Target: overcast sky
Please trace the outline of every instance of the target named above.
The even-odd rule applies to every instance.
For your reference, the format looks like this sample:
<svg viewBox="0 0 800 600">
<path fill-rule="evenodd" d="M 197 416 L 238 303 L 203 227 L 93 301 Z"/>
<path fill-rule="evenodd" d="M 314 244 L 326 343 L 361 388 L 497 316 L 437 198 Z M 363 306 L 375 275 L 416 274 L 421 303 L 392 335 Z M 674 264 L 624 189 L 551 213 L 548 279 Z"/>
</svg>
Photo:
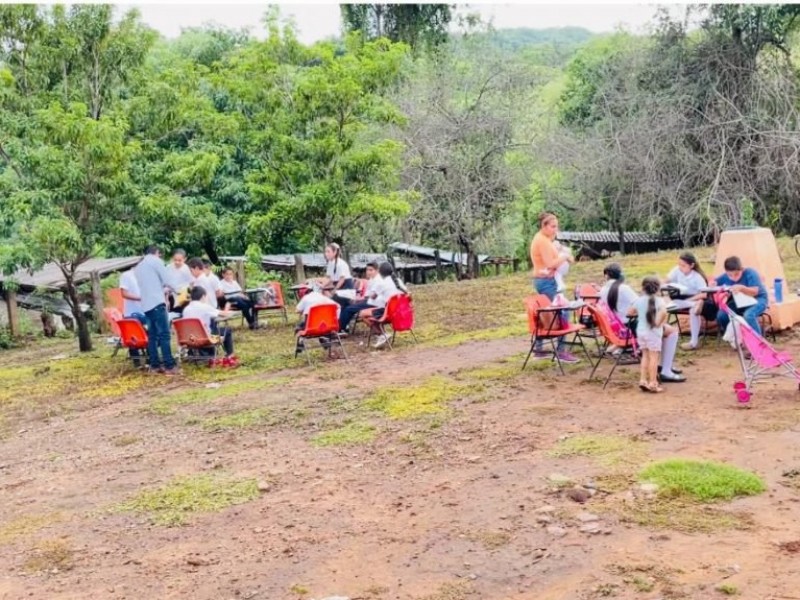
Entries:
<svg viewBox="0 0 800 600">
<path fill-rule="evenodd" d="M 621 25 L 635 32 L 642 32 L 645 25 L 655 14 L 656 4 L 601 5 L 561 4 L 472 4 L 458 10 L 480 13 L 485 20 L 493 19 L 496 28 L 524 27 L 537 28 L 579 26 L 594 32 L 609 32 Z M 135 6 L 140 10 L 144 21 L 167 37 L 174 37 L 180 34 L 181 28 L 197 26 L 210 22 L 236 28 L 249 27 L 253 33 L 260 36 L 263 32 L 261 20 L 266 10 L 266 3 L 252 4 L 167 4 L 138 3 L 121 5 L 120 9 Z M 340 30 L 339 5 L 330 3 L 320 4 L 281 3 L 281 15 L 293 17 L 299 29 L 301 41 L 310 43 L 338 34 Z"/>
</svg>

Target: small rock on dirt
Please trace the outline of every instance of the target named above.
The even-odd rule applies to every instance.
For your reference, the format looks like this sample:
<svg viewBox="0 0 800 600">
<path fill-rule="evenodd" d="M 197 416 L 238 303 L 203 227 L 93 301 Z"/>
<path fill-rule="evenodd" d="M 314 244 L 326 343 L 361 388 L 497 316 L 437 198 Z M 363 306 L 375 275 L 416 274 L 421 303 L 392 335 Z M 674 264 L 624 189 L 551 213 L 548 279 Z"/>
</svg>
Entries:
<svg viewBox="0 0 800 600">
<path fill-rule="evenodd" d="M 565 528 L 557 526 L 549 526 L 546 530 L 548 534 L 558 538 L 563 537 L 567 534 L 567 530 Z"/>
<path fill-rule="evenodd" d="M 323 600 L 350 600 L 350 598 L 349 597 L 339 596 L 329 596 L 331 597 L 327 597 L 320 599 Z"/>
<path fill-rule="evenodd" d="M 576 517 L 577 520 L 583 523 L 589 523 L 596 522 L 600 520 L 598 516 L 594 514 L 587 512 L 580 512 Z"/>
<path fill-rule="evenodd" d="M 658 484 L 652 483 L 642 483 L 639 487 L 641 491 L 647 494 L 655 494 L 659 488 Z"/>
<path fill-rule="evenodd" d="M 565 493 L 569 498 L 576 502 L 583 504 L 591 497 L 589 491 L 582 488 L 572 488 Z"/>
<path fill-rule="evenodd" d="M 221 387 L 221 383 L 216 382 L 212 382 L 205 385 L 205 388 L 212 389 L 217 389 Z"/>
<path fill-rule="evenodd" d="M 541 515 L 536 517 L 536 522 L 542 524 L 549 524 L 553 521 L 552 517 L 551 517 L 547 515 Z"/>
<path fill-rule="evenodd" d="M 466 461 L 469 463 L 475 463 L 480 462 L 480 461 L 482 457 L 480 456 L 469 456 L 471 457 L 467 457 Z"/>
<path fill-rule="evenodd" d="M 538 508 L 533 512 L 538 513 L 546 514 L 551 513 L 552 513 L 556 511 L 555 507 L 551 505 L 545 505 Z"/>
<path fill-rule="evenodd" d="M 254 528 L 253 529 L 253 533 L 260 534 L 265 532 L 265 529 L 262 527 L 256 527 Z"/>
<path fill-rule="evenodd" d="M 257 487 L 258 491 L 263 493 L 268 492 L 271 490 L 271 484 L 265 481 L 262 481 L 258 482 Z"/>
<path fill-rule="evenodd" d="M 596 534 L 602 533 L 600 527 L 598 523 L 589 523 L 578 528 L 581 533 Z"/>
</svg>

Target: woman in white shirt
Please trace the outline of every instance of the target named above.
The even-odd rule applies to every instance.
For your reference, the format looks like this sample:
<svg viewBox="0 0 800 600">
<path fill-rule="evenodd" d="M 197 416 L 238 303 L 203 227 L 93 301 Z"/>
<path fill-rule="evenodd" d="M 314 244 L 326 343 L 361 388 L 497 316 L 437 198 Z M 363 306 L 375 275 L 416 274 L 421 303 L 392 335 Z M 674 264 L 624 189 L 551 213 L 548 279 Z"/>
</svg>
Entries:
<svg viewBox="0 0 800 600">
<path fill-rule="evenodd" d="M 250 329 L 255 329 L 255 322 L 253 314 L 253 303 L 248 296 L 244 294 L 241 287 L 234 277 L 234 272 L 232 268 L 226 267 L 222 273 L 223 277 L 219 284 L 226 302 L 229 302 L 232 306 L 241 311 L 243 316 L 247 322 Z"/>
<path fill-rule="evenodd" d="M 600 301 L 605 303 L 618 317 L 623 324 L 627 321 L 627 313 L 639 296 L 631 287 L 624 283 L 624 278 L 621 267 L 618 263 L 611 263 L 605 267 L 603 273 L 607 280 L 600 292 Z M 678 332 L 675 327 L 664 325 L 662 348 L 660 355 L 661 364 L 658 368 L 660 382 L 683 382 L 687 379 L 673 365 L 678 343 Z"/>
<path fill-rule="evenodd" d="M 672 301 L 679 308 L 689 308 L 690 334 L 690 341 L 681 347 L 685 350 L 695 350 L 699 343 L 699 336 L 701 328 L 701 315 L 703 308 L 703 301 L 706 295 L 699 290 L 708 285 L 706 276 L 695 257 L 692 253 L 686 252 L 679 256 L 677 266 L 673 268 L 667 276 L 666 282 L 676 284 L 681 287 L 679 291 L 680 297 Z"/>
<path fill-rule="evenodd" d="M 341 258 L 341 249 L 339 245 L 335 243 L 330 243 L 325 247 L 324 254 L 327 262 L 326 269 L 326 275 L 322 282 L 323 288 L 332 285 L 334 289 L 334 293 L 339 290 L 351 290 L 355 289 L 355 282 L 352 276 L 350 268 L 346 261 Z"/>
</svg>

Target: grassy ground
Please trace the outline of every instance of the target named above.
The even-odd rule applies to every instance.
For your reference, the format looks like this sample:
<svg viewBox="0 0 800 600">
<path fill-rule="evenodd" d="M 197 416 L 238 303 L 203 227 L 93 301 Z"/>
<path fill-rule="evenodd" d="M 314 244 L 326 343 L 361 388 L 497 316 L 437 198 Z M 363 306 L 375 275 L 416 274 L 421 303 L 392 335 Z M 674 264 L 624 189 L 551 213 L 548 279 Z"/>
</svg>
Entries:
<svg viewBox="0 0 800 600">
<path fill-rule="evenodd" d="M 750 535 L 758 526 L 747 505 L 730 506 L 730 502 L 762 502 L 770 480 L 747 460 L 764 452 L 739 452 L 756 434 L 779 440 L 800 423 L 797 408 L 777 401 L 749 419 L 713 411 L 686 414 L 700 405 L 686 385 L 658 403 L 635 390 L 636 367 L 621 368 L 606 392 L 585 378 L 586 364 L 569 366 L 563 378 L 544 360 L 521 370 L 528 332 L 522 300 L 531 290 L 528 273 L 415 287 L 418 346 L 402 336 L 394 352 L 368 350 L 357 337 L 346 342 L 352 361 L 326 361 L 318 351 L 311 367 L 293 356 L 293 327 L 272 317 L 266 330 L 234 329 L 242 367 L 233 371 L 186 365 L 183 376 L 172 379 L 136 372 L 121 354 L 114 358 L 99 335 L 93 353 L 78 354 L 73 340 L 42 340 L 0 354 L 0 442 L 4 450 L 50 423 L 58 423 L 52 444 L 37 445 L 30 472 L 45 478 L 62 472 L 60 485 L 81 487 L 64 493 L 63 507 L 46 493 L 30 493 L 40 504 L 25 510 L 27 475 L 9 477 L 8 491 L 20 490 L 20 497 L 0 524 L 0 552 L 8 547 L 21 573 L 87 572 L 86 540 L 76 541 L 75 522 L 89 532 L 98 521 L 114 535 L 134 523 L 187 539 L 204 531 L 213 513 L 237 516 L 215 524 L 229 540 L 239 535 L 248 549 L 252 540 L 225 525 L 256 531 L 278 522 L 278 531 L 269 531 L 273 555 L 287 561 L 262 567 L 280 574 L 303 562 L 295 548 L 323 547 L 328 526 L 337 540 L 351 510 L 367 523 L 402 524 L 363 550 L 368 555 L 402 542 L 406 533 L 422 545 L 413 552 L 421 554 L 440 541 L 447 549 L 434 558 L 446 564 L 448 552 L 465 552 L 457 562 L 442 567 L 449 575 L 421 592 L 404 591 L 396 597 L 432 600 L 513 597 L 484 593 L 492 578 L 470 575 L 474 555 L 489 554 L 483 573 L 491 572 L 517 551 L 526 572 L 551 556 L 570 561 L 541 538 L 550 522 L 578 535 L 574 519 L 582 508 L 567 496 L 589 480 L 597 491 L 588 509 L 605 521 L 634 528 L 713 535 Z M 679 569 L 626 564 L 613 571 L 614 582 L 599 582 L 595 591 L 575 598 L 605 597 L 622 588 L 669 597 Z M 647 274 L 665 274 L 674 266 L 677 252 L 618 258 L 632 284 Z M 736 366 L 731 355 L 707 347 L 680 362 L 731 370 Z M 286 598 L 329 596 L 297 573 L 282 589 Z M 788 240 L 780 240 L 790 291 L 800 279 L 800 261 Z M 603 262 L 575 264 L 569 282 L 601 282 Z M 92 452 L 73 431 L 87 421 L 83 432 L 109 431 L 91 442 L 99 449 L 93 463 L 81 463 Z M 709 595 L 738 595 L 742 583 L 708 582 Z M 361 587 L 361 598 L 388 598 L 387 580 Z M 357 519 L 346 528 L 349 552 L 365 535 Z M 702 400 L 716 401 L 722 387 L 714 379 L 704 388 Z M 93 506 L 80 506 L 83 487 L 100 490 Z M 702 248 L 695 252 L 711 275 L 714 250 Z M 539 521 L 531 511 L 550 502 L 559 506 Z M 4 452 L 0 470 L 27 459 Z M 143 547 L 160 538 L 149 529 L 140 533 Z M 92 482 L 93 471 L 110 465 L 113 471 Z M 658 486 L 655 494 L 643 494 L 639 487 L 650 482 Z M 439 539 L 427 539 L 420 531 L 447 531 Z M 786 479 L 785 493 L 795 494 L 800 485 Z M 427 512 L 429 521 L 414 530 L 417 515 Z M 352 509 L 350 491 L 365 502 Z M 788 462 L 792 454 L 776 453 Z"/>
</svg>

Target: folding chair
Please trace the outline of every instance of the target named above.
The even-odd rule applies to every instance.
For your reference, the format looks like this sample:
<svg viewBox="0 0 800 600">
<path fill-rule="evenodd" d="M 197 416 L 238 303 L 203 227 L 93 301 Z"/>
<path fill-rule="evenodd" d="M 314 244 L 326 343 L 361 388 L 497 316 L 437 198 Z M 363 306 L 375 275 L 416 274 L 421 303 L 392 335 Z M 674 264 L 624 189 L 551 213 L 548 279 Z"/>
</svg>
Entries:
<svg viewBox="0 0 800 600">
<path fill-rule="evenodd" d="M 284 324 L 288 324 L 288 315 L 282 288 L 280 282 L 269 282 L 264 285 L 274 291 L 274 300 L 272 304 L 255 304 L 253 307 L 254 322 L 257 327 L 258 324 L 258 319 L 260 311 L 281 311 L 283 315 Z"/>
<path fill-rule="evenodd" d="M 308 363 L 311 366 L 311 359 L 308 352 L 308 348 L 305 342 L 310 339 L 320 339 L 323 346 L 328 352 L 329 358 L 334 343 L 340 347 L 345 359 L 349 360 L 345 351 L 339 331 L 339 322 L 337 312 L 340 306 L 333 304 L 325 304 L 310 307 L 304 329 L 296 333 L 295 359 L 302 351 L 305 355 Z M 327 338 L 327 343 L 320 338 Z"/>
<path fill-rule="evenodd" d="M 592 379 L 600 363 L 607 355 L 607 349 L 610 345 L 614 345 L 620 350 L 617 354 L 613 366 L 604 383 L 603 389 L 605 389 L 615 370 L 622 360 L 623 356 L 629 356 L 639 360 L 638 351 L 635 339 L 632 333 L 626 337 L 617 334 L 613 328 L 609 317 L 603 309 L 598 305 L 589 306 L 589 310 L 592 315 L 605 342 L 604 342 L 601 354 L 593 368 L 589 378 Z"/>
<path fill-rule="evenodd" d="M 118 309 L 111 307 L 113 308 L 104 308 L 103 313 L 104 318 L 112 334 L 116 338 L 116 342 L 114 350 L 112 354 L 112 359 L 116 356 L 120 348 L 122 348 L 122 337 L 118 322 L 123 316 Z"/>
<path fill-rule="evenodd" d="M 148 339 L 148 335 L 141 322 L 137 319 L 122 318 L 115 321 L 120 334 L 120 347 L 132 350 L 138 350 L 142 353 L 138 360 L 145 360 L 147 353 Z M 135 363 L 138 357 L 128 356 Z"/>
<path fill-rule="evenodd" d="M 122 295 L 122 290 L 119 288 L 110 288 L 106 293 L 106 307 L 116 309 L 121 315 L 124 310 L 124 299 Z"/>
<path fill-rule="evenodd" d="M 198 362 L 215 361 L 222 344 L 221 336 L 210 335 L 199 318 L 180 318 L 172 321 L 172 325 L 176 332 L 178 345 L 181 351 L 181 358 L 190 361 Z M 202 351 L 211 350 L 211 354 L 202 354 Z"/>
<path fill-rule="evenodd" d="M 526 297 L 525 302 L 528 318 L 528 326 L 531 337 L 530 349 L 522 367 L 523 371 L 535 349 L 537 340 L 550 341 L 552 352 L 551 361 L 555 359 L 561 372 L 565 374 L 558 352 L 558 339 L 573 333 L 573 340 L 564 344 L 571 346 L 579 345 L 591 364 L 591 359 L 580 335 L 586 326 L 580 324 L 562 323 L 560 308 L 551 307 L 552 303 L 548 297 L 542 294 Z"/>
<path fill-rule="evenodd" d="M 601 352 L 600 333 L 592 317 L 588 310 L 588 306 L 594 305 L 598 303 L 600 299 L 601 286 L 594 283 L 577 284 L 574 293 L 575 300 L 581 300 L 585 305 L 577 311 L 577 322 L 583 324 L 586 329 L 581 333 L 581 337 L 586 337 L 594 339 L 599 354 Z"/>
</svg>

